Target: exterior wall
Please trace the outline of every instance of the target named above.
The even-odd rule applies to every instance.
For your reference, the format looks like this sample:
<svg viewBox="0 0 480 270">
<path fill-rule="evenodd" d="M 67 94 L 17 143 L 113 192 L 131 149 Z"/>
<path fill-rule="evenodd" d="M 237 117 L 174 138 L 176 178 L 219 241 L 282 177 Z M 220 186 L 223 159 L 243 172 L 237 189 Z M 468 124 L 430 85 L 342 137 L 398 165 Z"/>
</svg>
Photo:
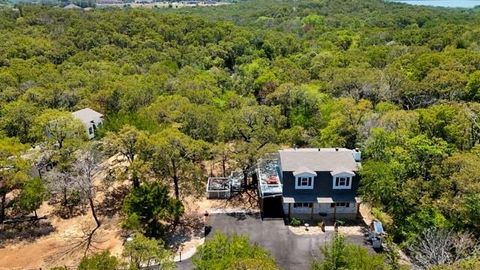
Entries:
<svg viewBox="0 0 480 270">
<path fill-rule="evenodd" d="M 291 196 L 300 195 L 314 195 L 318 197 L 331 197 L 337 195 L 341 196 L 344 195 L 356 196 L 359 185 L 359 176 L 355 175 L 352 179 L 352 184 L 351 189 L 333 189 L 333 178 L 330 172 L 317 172 L 317 176 L 314 177 L 314 183 L 313 189 L 295 189 L 295 177 L 292 172 L 282 172 L 283 186 L 283 195 L 287 197 Z"/>
<path fill-rule="evenodd" d="M 92 119 L 93 123 L 89 122 L 88 123 L 84 123 L 85 125 L 88 139 L 93 139 L 95 135 L 95 131 L 94 124 L 97 129 L 103 122 L 103 118 L 99 117 L 97 118 Z M 90 128 L 92 132 L 91 134 L 90 132 Z"/>
<path fill-rule="evenodd" d="M 207 199 L 226 199 L 230 198 L 230 191 L 207 191 Z"/>
<path fill-rule="evenodd" d="M 335 211 L 333 207 L 332 208 L 330 203 L 313 203 L 313 219 L 333 218 Z M 357 216 L 357 204 L 351 201 L 349 207 L 343 207 L 337 206 L 335 215 L 338 220 L 340 218 L 353 219 Z M 290 207 L 290 217 L 293 218 L 310 219 L 312 215 L 312 208 L 294 208 L 293 202 Z M 283 203 L 284 214 L 288 216 L 289 211 L 289 207 L 288 203 Z M 320 213 L 328 215 L 323 215 L 321 216 Z"/>
</svg>

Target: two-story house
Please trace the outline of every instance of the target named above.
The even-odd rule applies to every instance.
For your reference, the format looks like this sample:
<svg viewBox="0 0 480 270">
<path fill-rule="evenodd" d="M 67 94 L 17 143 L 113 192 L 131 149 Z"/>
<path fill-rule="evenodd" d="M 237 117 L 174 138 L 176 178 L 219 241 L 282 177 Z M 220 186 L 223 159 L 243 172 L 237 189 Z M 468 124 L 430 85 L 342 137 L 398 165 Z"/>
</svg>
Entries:
<svg viewBox="0 0 480 270">
<path fill-rule="evenodd" d="M 275 163 L 276 169 L 265 170 L 271 173 L 264 173 L 259 168 L 259 191 L 262 204 L 270 198 L 281 198 L 284 214 L 289 218 L 315 219 L 326 218 L 354 218 L 358 215 L 360 200 L 357 196 L 359 181 L 358 171 L 360 167 L 361 155 L 360 151 L 341 148 L 309 148 L 305 149 L 290 149 L 280 150 L 276 158 L 270 159 L 269 164 Z M 272 185 L 276 188 L 275 192 L 268 192 L 275 177 L 279 181 Z M 258 167 L 267 167 L 263 165 Z"/>
<path fill-rule="evenodd" d="M 309 217 L 313 219 L 317 217 L 350 218 L 354 218 L 358 213 L 358 209 L 360 201 L 357 196 L 357 192 L 359 184 L 359 178 L 357 173 L 360 165 L 360 160 L 361 156 L 359 150 L 354 150 L 334 148 L 326 148 L 322 149 L 288 149 L 279 151 L 279 165 L 281 173 L 280 177 L 283 185 L 283 190 L 282 197 L 284 212 L 289 217 Z"/>
</svg>

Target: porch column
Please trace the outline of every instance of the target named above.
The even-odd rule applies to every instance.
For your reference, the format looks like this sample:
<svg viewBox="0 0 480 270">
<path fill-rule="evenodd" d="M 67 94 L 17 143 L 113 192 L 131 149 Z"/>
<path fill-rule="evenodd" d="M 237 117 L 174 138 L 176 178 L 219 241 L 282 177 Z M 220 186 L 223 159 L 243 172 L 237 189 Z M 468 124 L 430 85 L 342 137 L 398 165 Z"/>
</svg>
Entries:
<svg viewBox="0 0 480 270">
<path fill-rule="evenodd" d="M 291 216 L 291 203 L 288 203 L 288 217 L 290 220 Z"/>
<path fill-rule="evenodd" d="M 264 213 L 263 204 L 263 200 L 265 199 L 261 198 L 260 198 L 259 202 L 260 200 L 260 208 L 262 215 Z"/>
<path fill-rule="evenodd" d="M 360 207 L 360 203 L 356 203 L 356 209 L 357 207 L 356 212 L 356 216 L 359 217 L 360 217 L 360 213 L 359 209 Z"/>
</svg>

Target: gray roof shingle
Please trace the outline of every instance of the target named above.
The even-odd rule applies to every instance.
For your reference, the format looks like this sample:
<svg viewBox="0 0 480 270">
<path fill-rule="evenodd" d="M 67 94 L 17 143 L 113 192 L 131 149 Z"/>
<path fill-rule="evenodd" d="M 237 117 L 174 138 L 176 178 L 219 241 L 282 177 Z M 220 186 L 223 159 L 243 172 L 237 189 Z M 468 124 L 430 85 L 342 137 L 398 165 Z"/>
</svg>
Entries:
<svg viewBox="0 0 480 270">
<path fill-rule="evenodd" d="M 323 171 L 328 172 L 337 171 L 357 171 L 358 167 L 352 152 L 352 150 L 342 148 L 337 150 L 328 148 L 319 149 L 315 148 L 310 148 L 306 149 L 287 149 L 279 151 L 282 170 L 295 172 L 295 171 L 308 169 L 316 172 Z"/>
<path fill-rule="evenodd" d="M 89 108 L 85 108 L 80 110 L 79 110 L 72 113 L 74 117 L 80 120 L 84 123 L 88 123 L 93 120 L 99 118 L 103 116 L 102 114 L 95 111 Z"/>
</svg>

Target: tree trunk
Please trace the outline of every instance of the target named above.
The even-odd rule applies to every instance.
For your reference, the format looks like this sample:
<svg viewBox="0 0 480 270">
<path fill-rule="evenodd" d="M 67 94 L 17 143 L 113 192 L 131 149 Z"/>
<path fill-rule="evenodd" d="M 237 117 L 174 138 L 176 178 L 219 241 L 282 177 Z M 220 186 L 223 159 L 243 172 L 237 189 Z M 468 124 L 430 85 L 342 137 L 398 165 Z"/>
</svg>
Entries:
<svg viewBox="0 0 480 270">
<path fill-rule="evenodd" d="M 4 223 L 3 222 L 5 219 L 5 213 L 6 197 L 6 192 L 2 192 L 1 197 L 0 214 L 0 223 Z"/>
<path fill-rule="evenodd" d="M 222 158 L 222 165 L 223 177 L 226 177 L 226 158 Z"/>
<path fill-rule="evenodd" d="M 93 217 L 95 221 L 97 226 L 96 228 L 100 227 L 101 225 L 101 224 L 97 216 L 96 211 L 94 205 L 93 199 L 90 197 L 88 198 L 90 207 L 92 214 Z"/>
<path fill-rule="evenodd" d="M 175 193 L 175 197 L 178 201 L 180 199 L 179 196 L 179 179 L 178 179 L 176 163 L 174 159 L 170 160 L 172 161 L 173 177 Z"/>
<path fill-rule="evenodd" d="M 43 169 L 39 168 L 37 170 L 40 180 L 43 180 L 42 170 Z"/>
<path fill-rule="evenodd" d="M 243 180 L 243 186 L 246 187 L 248 186 L 248 172 L 247 170 L 243 170 L 243 177 L 244 175 Z"/>
<path fill-rule="evenodd" d="M 66 201 L 68 200 L 67 195 L 67 189 L 66 186 L 63 190 L 63 206 L 67 206 L 68 202 Z"/>
<path fill-rule="evenodd" d="M 132 173 L 132 181 L 134 189 L 139 187 L 140 185 L 140 183 L 138 175 L 135 169 Z"/>
</svg>

